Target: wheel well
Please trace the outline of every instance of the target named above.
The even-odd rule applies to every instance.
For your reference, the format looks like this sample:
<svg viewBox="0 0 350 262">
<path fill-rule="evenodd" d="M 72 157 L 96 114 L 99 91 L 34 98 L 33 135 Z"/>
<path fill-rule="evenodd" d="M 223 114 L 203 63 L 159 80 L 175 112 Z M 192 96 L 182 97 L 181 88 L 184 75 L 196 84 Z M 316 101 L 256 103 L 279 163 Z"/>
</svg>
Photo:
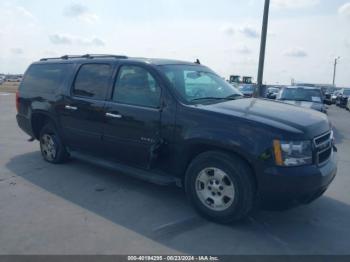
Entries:
<svg viewBox="0 0 350 262">
<path fill-rule="evenodd" d="M 255 185 L 255 188 L 257 188 L 258 184 L 257 178 L 255 172 L 255 171 L 252 165 L 245 157 L 238 153 L 234 152 L 231 150 L 226 149 L 216 146 L 208 145 L 204 144 L 200 144 L 198 145 L 192 146 L 189 151 L 189 156 L 186 165 L 184 174 L 185 172 L 186 174 L 187 169 L 193 160 L 199 155 L 206 152 L 211 151 L 219 151 L 227 154 L 233 156 L 237 157 L 243 161 L 248 166 L 252 173 Z M 185 177 L 184 175 L 183 180 Z"/>
<path fill-rule="evenodd" d="M 51 121 L 50 117 L 47 116 L 47 115 L 39 113 L 37 113 L 32 116 L 31 123 L 34 136 L 37 139 L 39 139 L 40 133 L 43 127 L 50 121 Z"/>
</svg>

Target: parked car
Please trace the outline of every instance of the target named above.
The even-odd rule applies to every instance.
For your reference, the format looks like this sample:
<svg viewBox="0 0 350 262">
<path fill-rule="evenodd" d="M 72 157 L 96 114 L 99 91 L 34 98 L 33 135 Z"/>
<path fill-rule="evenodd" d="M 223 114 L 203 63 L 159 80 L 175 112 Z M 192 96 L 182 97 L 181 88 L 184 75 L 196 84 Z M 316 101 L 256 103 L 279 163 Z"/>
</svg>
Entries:
<svg viewBox="0 0 350 262">
<path fill-rule="evenodd" d="M 336 104 L 336 101 L 338 96 L 340 92 L 341 91 L 337 91 L 333 93 L 331 97 L 331 102 L 332 104 Z"/>
<path fill-rule="evenodd" d="M 323 102 L 323 99 L 321 91 L 319 88 L 310 87 L 296 86 L 289 86 L 283 88 L 279 94 L 277 100 L 282 102 L 299 106 L 316 110 L 327 114 L 327 109 Z"/>
<path fill-rule="evenodd" d="M 336 103 L 339 107 L 346 108 L 349 96 L 350 96 L 350 89 L 342 89 L 339 93 L 337 97 Z"/>
<path fill-rule="evenodd" d="M 148 181 L 163 185 L 175 184 L 184 188 L 191 202 L 199 213 L 215 222 L 226 223 L 239 220 L 247 216 L 255 205 L 276 204 L 288 207 L 297 204 L 307 204 L 320 197 L 327 189 L 336 175 L 337 169 L 332 127 L 326 115 L 315 111 L 262 99 L 242 99 L 242 94 L 207 67 L 199 64 L 172 60 L 129 58 L 125 56 L 87 55 L 79 57 L 64 56 L 56 59 L 44 59 L 31 65 L 27 71 L 16 96 L 17 118 L 18 125 L 34 140 L 38 140 L 43 160 L 55 164 L 62 163 L 71 156 L 81 158 Z"/>
<path fill-rule="evenodd" d="M 332 105 L 332 95 L 334 95 L 330 92 L 326 92 L 324 96 L 324 103 L 327 105 Z"/>
<path fill-rule="evenodd" d="M 255 90 L 255 86 L 252 84 L 243 84 L 239 86 L 239 90 L 244 96 L 244 97 L 248 98 L 252 98 L 254 94 Z"/>
<path fill-rule="evenodd" d="M 346 110 L 350 111 L 350 99 L 348 99 L 347 106 L 346 105 Z"/>
<path fill-rule="evenodd" d="M 280 91 L 280 89 L 276 87 L 271 87 L 267 89 L 267 92 L 266 97 L 269 99 L 276 99 L 278 94 Z"/>
</svg>

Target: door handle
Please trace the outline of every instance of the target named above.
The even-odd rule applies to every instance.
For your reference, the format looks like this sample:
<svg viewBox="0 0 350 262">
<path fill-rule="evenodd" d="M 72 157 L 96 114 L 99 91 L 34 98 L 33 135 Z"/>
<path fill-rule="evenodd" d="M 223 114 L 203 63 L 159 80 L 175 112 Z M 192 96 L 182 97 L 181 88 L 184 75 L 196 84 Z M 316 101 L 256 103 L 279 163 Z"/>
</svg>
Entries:
<svg viewBox="0 0 350 262">
<path fill-rule="evenodd" d="M 107 113 L 106 112 L 106 117 L 113 118 L 121 119 L 122 117 L 123 116 L 119 114 Z"/>
<path fill-rule="evenodd" d="M 76 107 L 67 105 L 66 104 L 65 109 L 75 111 L 79 108 Z"/>
</svg>

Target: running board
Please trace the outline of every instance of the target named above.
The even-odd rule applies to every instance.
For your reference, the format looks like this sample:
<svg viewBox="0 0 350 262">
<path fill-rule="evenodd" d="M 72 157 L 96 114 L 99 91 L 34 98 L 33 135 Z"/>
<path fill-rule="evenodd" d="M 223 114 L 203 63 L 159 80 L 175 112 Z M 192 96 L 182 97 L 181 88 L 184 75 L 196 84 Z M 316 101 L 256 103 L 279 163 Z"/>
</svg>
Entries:
<svg viewBox="0 0 350 262">
<path fill-rule="evenodd" d="M 76 151 L 70 151 L 70 155 L 74 158 L 100 166 L 114 171 L 121 172 L 126 175 L 133 177 L 155 184 L 163 186 L 175 185 L 179 187 L 182 187 L 181 179 L 172 176 L 165 173 L 161 173 L 154 171 L 154 172 L 132 167 L 112 161 L 103 159 Z"/>
</svg>

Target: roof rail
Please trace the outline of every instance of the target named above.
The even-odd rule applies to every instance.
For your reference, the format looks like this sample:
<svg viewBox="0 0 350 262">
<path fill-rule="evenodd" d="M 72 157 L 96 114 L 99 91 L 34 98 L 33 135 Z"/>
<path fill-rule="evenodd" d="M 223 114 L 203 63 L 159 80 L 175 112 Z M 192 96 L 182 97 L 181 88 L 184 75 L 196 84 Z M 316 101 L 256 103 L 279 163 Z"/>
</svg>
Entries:
<svg viewBox="0 0 350 262">
<path fill-rule="evenodd" d="M 127 56 L 117 55 L 99 54 L 87 54 L 85 55 L 65 55 L 61 57 L 53 58 L 44 58 L 40 59 L 40 61 L 57 60 L 61 60 L 78 59 L 90 59 L 101 58 L 105 58 L 124 59 L 128 59 L 128 57 Z"/>
</svg>

